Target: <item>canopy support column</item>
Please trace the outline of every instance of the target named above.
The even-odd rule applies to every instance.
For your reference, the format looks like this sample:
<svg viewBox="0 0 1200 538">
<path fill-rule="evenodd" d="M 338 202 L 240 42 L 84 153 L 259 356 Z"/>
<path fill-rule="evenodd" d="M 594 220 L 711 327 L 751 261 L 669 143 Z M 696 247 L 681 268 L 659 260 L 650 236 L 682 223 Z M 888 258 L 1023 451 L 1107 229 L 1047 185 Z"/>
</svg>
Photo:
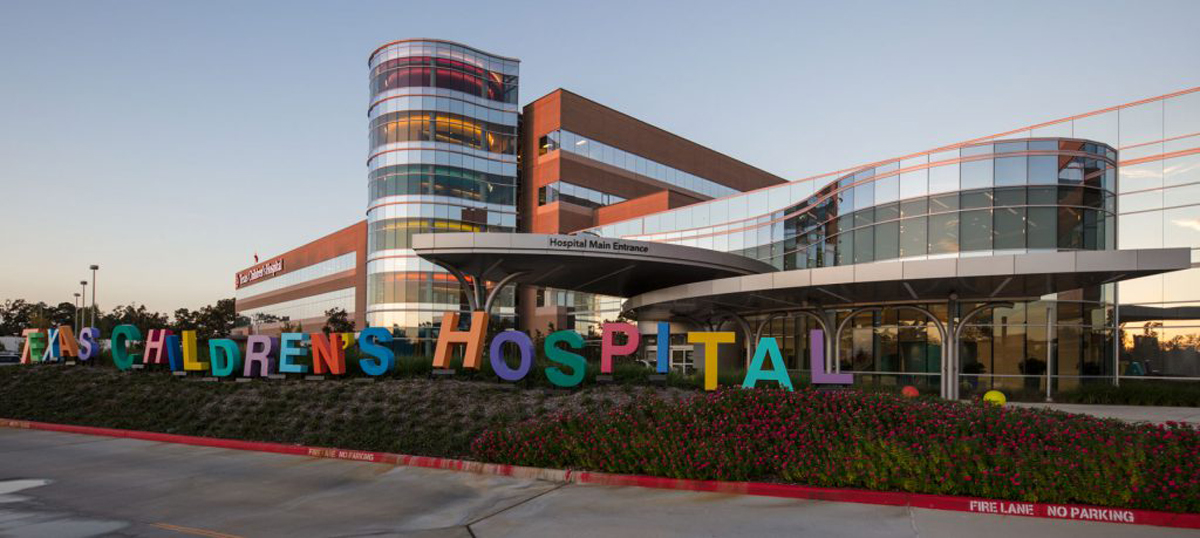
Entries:
<svg viewBox="0 0 1200 538">
<path fill-rule="evenodd" d="M 833 370 L 826 370 L 829 372 L 840 372 L 840 347 L 841 341 L 840 336 L 846 325 L 850 323 L 858 314 L 870 311 L 881 311 L 882 307 L 868 306 L 853 310 L 839 323 L 833 336 L 833 352 L 832 356 L 833 366 Z"/>
<path fill-rule="evenodd" d="M 950 366 L 952 371 L 951 376 L 951 383 L 949 386 L 949 394 L 945 397 L 948 399 L 959 399 L 960 385 L 958 378 L 959 376 L 960 364 L 959 355 L 962 330 L 975 316 L 984 311 L 996 308 L 1011 308 L 1015 305 L 1011 302 L 993 302 L 981 305 L 971 310 L 960 319 L 954 326 L 952 333 L 952 358 Z"/>
</svg>

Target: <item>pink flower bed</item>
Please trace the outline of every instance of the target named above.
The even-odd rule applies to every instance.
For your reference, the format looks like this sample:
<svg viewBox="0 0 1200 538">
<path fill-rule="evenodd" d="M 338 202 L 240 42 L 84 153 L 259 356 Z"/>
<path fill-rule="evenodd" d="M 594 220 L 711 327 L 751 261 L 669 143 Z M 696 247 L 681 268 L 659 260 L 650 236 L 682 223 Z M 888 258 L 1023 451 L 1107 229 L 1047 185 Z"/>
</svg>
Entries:
<svg viewBox="0 0 1200 538">
<path fill-rule="evenodd" d="M 1182 425 L 1154 426 L 1128 424 L 1082 416 L 980 404 L 906 399 L 894 395 L 853 391 L 820 392 L 815 390 L 727 389 L 676 402 L 642 399 L 607 412 L 562 414 L 483 432 L 472 444 L 473 457 L 485 462 L 705 480 L 774 481 L 818 486 L 972 496 L 1035 502 L 1068 503 L 1200 513 L 1200 431 Z"/>
</svg>

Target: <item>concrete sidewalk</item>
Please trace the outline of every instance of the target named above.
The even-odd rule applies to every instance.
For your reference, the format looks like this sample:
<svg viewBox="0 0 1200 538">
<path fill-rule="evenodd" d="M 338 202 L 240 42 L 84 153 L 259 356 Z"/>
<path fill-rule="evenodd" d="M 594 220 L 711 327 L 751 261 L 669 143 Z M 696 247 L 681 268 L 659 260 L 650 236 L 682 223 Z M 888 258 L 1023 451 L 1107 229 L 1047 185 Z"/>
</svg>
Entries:
<svg viewBox="0 0 1200 538">
<path fill-rule="evenodd" d="M 1154 527 L 988 515 L 883 506 L 624 487 L 570 485 L 457 472 L 42 431 L 0 428 L 0 536 L 23 537 L 158 536 L 206 536 L 213 538 L 248 536 L 421 536 L 471 537 L 528 536 L 623 536 L 692 537 L 696 536 L 947 537 L 1077 536 L 1150 538 L 1172 536 L 1200 536 L 1200 532 Z"/>
<path fill-rule="evenodd" d="M 1102 418 L 1113 418 L 1131 422 L 1145 422 L 1159 424 L 1171 421 L 1191 424 L 1200 428 L 1200 408 L 1188 407 L 1123 406 L 1109 405 L 1046 403 L 1029 403 L 1011 402 L 1006 405 L 1022 407 L 1049 409 L 1077 414 L 1086 414 Z"/>
</svg>

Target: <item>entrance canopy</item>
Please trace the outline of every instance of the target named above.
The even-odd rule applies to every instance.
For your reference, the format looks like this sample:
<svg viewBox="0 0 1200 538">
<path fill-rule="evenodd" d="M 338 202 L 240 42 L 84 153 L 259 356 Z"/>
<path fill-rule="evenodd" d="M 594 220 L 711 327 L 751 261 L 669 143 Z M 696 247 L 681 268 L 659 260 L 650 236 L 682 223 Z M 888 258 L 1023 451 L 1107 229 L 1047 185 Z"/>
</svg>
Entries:
<svg viewBox="0 0 1200 538">
<path fill-rule="evenodd" d="M 776 271 L 770 264 L 733 254 L 698 248 L 670 244 L 607 238 L 591 235 L 558 235 L 515 233 L 439 233 L 413 235 L 412 248 L 420 257 L 472 277 L 495 282 L 504 281 L 621 297 L 627 297 L 676 285 L 744 275 L 754 275 Z"/>
<path fill-rule="evenodd" d="M 1035 298 L 1048 294 L 1190 268 L 1189 248 L 1157 249 L 1059 252 L 887 262 L 777 272 L 691 283 L 647 292 L 630 298 L 624 305 L 624 310 L 636 312 L 641 319 L 667 319 L 673 316 L 708 317 L 717 312 L 749 313 L 775 311 L 821 306 L 945 301 L 954 293 L 960 301 L 988 301 Z"/>
</svg>

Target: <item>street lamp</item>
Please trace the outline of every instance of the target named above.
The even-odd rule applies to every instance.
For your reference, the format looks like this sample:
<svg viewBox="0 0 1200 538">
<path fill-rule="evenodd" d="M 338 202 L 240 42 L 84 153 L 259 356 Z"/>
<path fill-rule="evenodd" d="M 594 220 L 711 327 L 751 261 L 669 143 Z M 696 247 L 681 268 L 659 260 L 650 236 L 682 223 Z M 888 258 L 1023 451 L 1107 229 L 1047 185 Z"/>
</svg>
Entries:
<svg viewBox="0 0 1200 538">
<path fill-rule="evenodd" d="M 81 293 L 74 293 L 76 311 L 75 312 L 75 326 L 74 328 L 78 331 L 80 327 L 80 318 L 82 314 L 82 311 L 80 307 L 80 303 Z"/>
<path fill-rule="evenodd" d="M 83 299 L 83 305 L 86 309 L 87 302 L 86 287 L 88 283 L 86 280 L 81 280 L 80 282 Z M 81 325 L 87 322 L 86 317 L 81 317 L 80 322 Z M 86 314 L 83 315 L 86 316 Z"/>
<path fill-rule="evenodd" d="M 92 324 L 95 325 L 96 296 L 96 272 L 100 267 L 94 263 L 90 268 L 92 272 Z"/>
</svg>

